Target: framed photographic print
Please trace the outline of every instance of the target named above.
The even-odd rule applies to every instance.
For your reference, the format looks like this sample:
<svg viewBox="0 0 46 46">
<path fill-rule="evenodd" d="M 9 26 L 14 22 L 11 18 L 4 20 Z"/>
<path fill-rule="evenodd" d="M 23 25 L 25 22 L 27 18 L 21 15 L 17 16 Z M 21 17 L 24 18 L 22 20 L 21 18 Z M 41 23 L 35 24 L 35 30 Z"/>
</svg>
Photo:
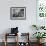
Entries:
<svg viewBox="0 0 46 46">
<path fill-rule="evenodd" d="M 36 14 L 37 12 L 36 17 L 36 24 L 38 25 L 42 25 L 40 26 L 44 25 L 42 26 L 46 25 L 46 0 L 37 0 L 36 5 L 36 10 L 37 10 Z"/>
<path fill-rule="evenodd" d="M 37 3 L 37 14 L 39 18 L 46 18 L 46 0 L 38 0 Z"/>
<path fill-rule="evenodd" d="M 26 7 L 11 7 L 10 10 L 10 19 L 13 20 L 25 20 L 26 18 Z"/>
</svg>

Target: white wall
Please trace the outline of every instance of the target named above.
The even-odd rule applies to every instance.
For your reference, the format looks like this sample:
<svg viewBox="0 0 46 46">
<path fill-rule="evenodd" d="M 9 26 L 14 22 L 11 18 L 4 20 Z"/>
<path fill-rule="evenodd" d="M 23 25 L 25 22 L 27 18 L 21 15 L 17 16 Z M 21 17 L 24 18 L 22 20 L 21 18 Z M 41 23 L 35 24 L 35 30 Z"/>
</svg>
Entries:
<svg viewBox="0 0 46 46">
<path fill-rule="evenodd" d="M 8 33 L 9 29 L 8 31 L 6 30 L 12 27 L 17 27 L 15 26 L 19 27 L 19 31 L 22 32 L 29 32 L 32 36 L 32 32 L 33 32 L 31 28 L 32 23 L 33 24 L 36 24 L 36 0 L 0 0 L 0 34 L 1 34 L 7 31 Z M 26 7 L 26 20 L 10 20 L 10 7 Z"/>
</svg>

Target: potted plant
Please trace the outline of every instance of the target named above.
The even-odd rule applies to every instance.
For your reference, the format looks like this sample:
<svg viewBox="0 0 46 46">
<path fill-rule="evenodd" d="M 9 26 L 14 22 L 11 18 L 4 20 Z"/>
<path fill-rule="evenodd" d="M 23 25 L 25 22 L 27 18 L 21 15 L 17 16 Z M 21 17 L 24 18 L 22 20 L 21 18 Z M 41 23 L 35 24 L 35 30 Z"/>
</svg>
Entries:
<svg viewBox="0 0 46 46">
<path fill-rule="evenodd" d="M 36 37 L 38 42 L 40 43 L 40 41 L 42 38 L 46 38 L 43 36 L 46 36 L 45 34 L 46 34 L 45 32 L 35 32 L 33 35 Z"/>
<path fill-rule="evenodd" d="M 32 27 L 36 29 L 37 30 L 38 30 L 38 26 L 36 25 L 32 25 Z"/>
</svg>

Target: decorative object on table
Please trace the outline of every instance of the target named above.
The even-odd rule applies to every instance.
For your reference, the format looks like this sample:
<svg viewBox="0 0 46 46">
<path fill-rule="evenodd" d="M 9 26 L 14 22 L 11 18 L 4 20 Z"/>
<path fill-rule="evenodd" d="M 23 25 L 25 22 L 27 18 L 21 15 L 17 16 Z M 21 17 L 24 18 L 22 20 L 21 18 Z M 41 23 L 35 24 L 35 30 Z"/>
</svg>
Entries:
<svg viewBox="0 0 46 46">
<path fill-rule="evenodd" d="M 11 7 L 10 10 L 10 19 L 13 20 L 25 20 L 26 18 L 26 7 Z"/>
<path fill-rule="evenodd" d="M 11 34 L 19 33 L 18 32 L 18 27 L 14 28 L 11 28 Z"/>
</svg>

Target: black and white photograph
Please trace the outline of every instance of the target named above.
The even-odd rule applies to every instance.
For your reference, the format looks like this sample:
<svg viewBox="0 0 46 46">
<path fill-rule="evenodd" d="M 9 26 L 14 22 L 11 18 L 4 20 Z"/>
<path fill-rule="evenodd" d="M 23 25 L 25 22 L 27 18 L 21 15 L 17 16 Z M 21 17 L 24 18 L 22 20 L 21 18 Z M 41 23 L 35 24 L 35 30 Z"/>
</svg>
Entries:
<svg viewBox="0 0 46 46">
<path fill-rule="evenodd" d="M 26 18 L 26 8 L 24 7 L 11 7 L 10 10 L 10 19 L 13 20 L 25 20 Z"/>
</svg>

